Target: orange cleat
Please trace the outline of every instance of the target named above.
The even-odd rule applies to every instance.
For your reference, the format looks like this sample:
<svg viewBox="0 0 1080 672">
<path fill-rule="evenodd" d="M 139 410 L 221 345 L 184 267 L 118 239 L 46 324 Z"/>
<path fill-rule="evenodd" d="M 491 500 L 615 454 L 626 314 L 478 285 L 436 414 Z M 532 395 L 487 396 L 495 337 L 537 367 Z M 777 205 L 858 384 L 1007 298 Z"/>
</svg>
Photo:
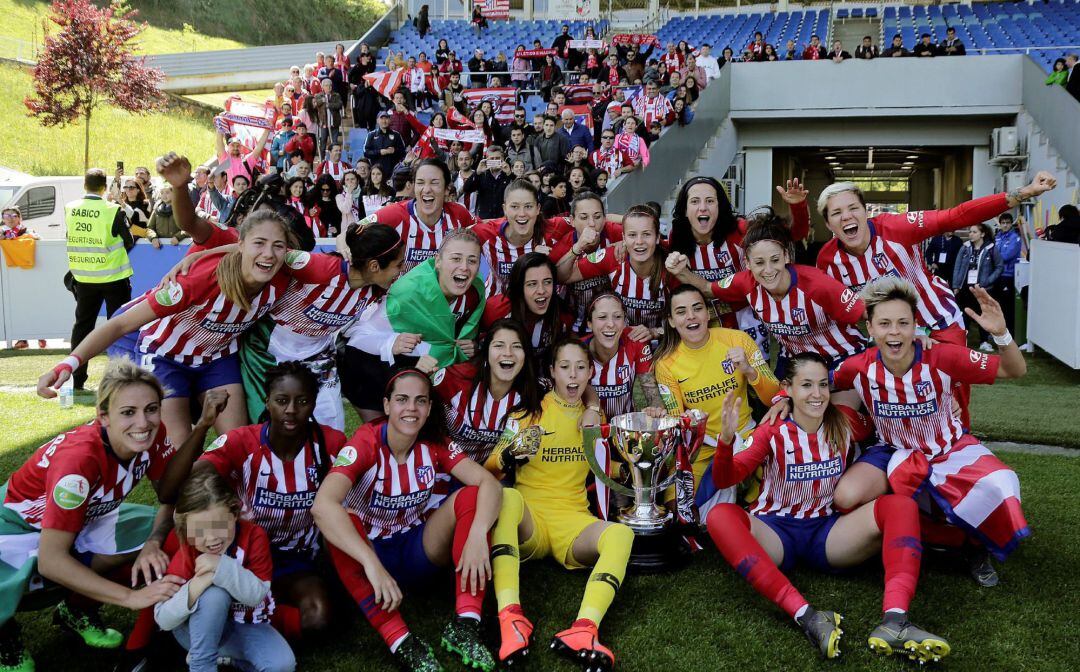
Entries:
<svg viewBox="0 0 1080 672">
<path fill-rule="evenodd" d="M 514 604 L 506 607 L 500 611 L 498 615 L 501 639 L 501 643 L 498 655 L 500 663 L 505 667 L 510 667 L 528 655 L 531 635 L 535 626 L 524 616 L 520 605 Z"/>
<path fill-rule="evenodd" d="M 580 665 L 585 672 L 610 672 L 613 668 L 615 660 L 614 654 L 599 642 L 598 635 L 598 626 L 589 619 L 579 619 L 569 628 L 556 634 L 552 642 L 551 647 L 555 652 Z"/>
</svg>

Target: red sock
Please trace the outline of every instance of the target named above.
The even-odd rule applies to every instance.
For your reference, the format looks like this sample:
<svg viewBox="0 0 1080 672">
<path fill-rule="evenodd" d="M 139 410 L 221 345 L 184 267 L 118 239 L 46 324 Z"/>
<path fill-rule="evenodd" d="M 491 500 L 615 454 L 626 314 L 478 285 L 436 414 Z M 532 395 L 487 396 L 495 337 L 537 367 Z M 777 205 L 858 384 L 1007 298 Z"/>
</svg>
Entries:
<svg viewBox="0 0 1080 672">
<path fill-rule="evenodd" d="M 478 488 L 474 486 L 468 486 L 458 491 L 455 498 L 454 507 L 456 519 L 452 549 L 452 556 L 455 567 L 460 559 L 475 517 Z M 456 612 L 459 616 L 464 615 L 479 617 L 482 612 L 482 605 L 486 589 L 486 585 L 480 587 L 474 595 L 470 593 L 468 587 L 461 589 L 461 572 L 455 572 Z"/>
<path fill-rule="evenodd" d="M 271 623 L 273 627 L 287 639 L 291 641 L 299 640 L 301 635 L 301 617 L 300 610 L 294 606 L 278 602 L 275 607 L 275 611 L 271 617 Z"/>
<path fill-rule="evenodd" d="M 908 610 L 916 589 L 922 556 L 918 507 L 912 498 L 897 495 L 883 495 L 876 500 L 874 506 L 875 521 L 882 532 L 882 558 L 885 574 L 885 584 L 883 602 L 883 611 L 894 609 Z"/>
<path fill-rule="evenodd" d="M 921 538 L 926 544 L 958 550 L 964 546 L 967 536 L 961 528 L 934 519 L 921 513 L 920 516 Z"/>
<path fill-rule="evenodd" d="M 139 611 L 133 628 L 126 641 L 125 648 L 129 651 L 135 651 L 149 646 L 153 634 L 157 629 L 153 607 L 149 607 Z"/>
<path fill-rule="evenodd" d="M 373 588 L 366 576 L 363 567 L 350 556 L 329 543 L 328 545 L 332 561 L 342 582 L 352 597 L 360 607 L 368 621 L 378 632 L 388 647 L 392 645 L 408 634 L 409 630 L 403 619 L 399 609 L 389 613 L 376 603 Z M 361 521 L 355 516 L 349 516 L 361 536 L 366 537 L 366 532 Z"/>
<path fill-rule="evenodd" d="M 750 532 L 750 520 L 747 513 L 735 504 L 717 504 L 707 516 L 707 529 L 714 543 L 727 562 L 761 594 L 793 617 L 799 609 L 808 603 L 778 568 Z"/>
</svg>

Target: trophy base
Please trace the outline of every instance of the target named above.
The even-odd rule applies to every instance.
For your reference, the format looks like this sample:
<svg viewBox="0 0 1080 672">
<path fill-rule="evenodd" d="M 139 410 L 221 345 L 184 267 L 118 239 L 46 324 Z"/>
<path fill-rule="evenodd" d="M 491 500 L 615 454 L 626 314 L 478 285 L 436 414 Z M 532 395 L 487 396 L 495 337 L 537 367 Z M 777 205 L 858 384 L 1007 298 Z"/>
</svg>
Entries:
<svg viewBox="0 0 1080 672">
<path fill-rule="evenodd" d="M 690 557 L 690 549 L 675 529 L 669 526 L 658 532 L 646 533 L 635 529 L 635 536 L 627 569 L 636 574 L 651 574 L 669 571 L 686 563 Z"/>
</svg>

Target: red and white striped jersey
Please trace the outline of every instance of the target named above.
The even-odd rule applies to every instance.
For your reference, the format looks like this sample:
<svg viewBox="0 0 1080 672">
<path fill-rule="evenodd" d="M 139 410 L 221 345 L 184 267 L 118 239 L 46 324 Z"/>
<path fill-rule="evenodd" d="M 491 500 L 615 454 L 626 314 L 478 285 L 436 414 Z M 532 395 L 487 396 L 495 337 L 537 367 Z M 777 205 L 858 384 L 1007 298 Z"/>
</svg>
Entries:
<svg viewBox="0 0 1080 672">
<path fill-rule="evenodd" d="M 433 378 L 436 392 L 443 403 L 451 450 L 458 450 L 482 465 L 486 461 L 502 432 L 509 410 L 518 403 L 519 395 L 512 390 L 500 400 L 495 400 L 490 393 L 485 381 L 476 381 L 480 370 L 471 363 L 461 363 L 436 372 Z"/>
<path fill-rule="evenodd" d="M 711 285 L 714 296 L 736 308 L 748 303 L 789 356 L 813 351 L 830 359 L 849 356 L 865 349 L 865 339 L 855 326 L 863 317 L 865 307 L 860 297 L 852 290 L 813 267 L 789 264 L 791 284 L 787 294 L 778 300 L 760 285 L 748 269 Z"/>
<path fill-rule="evenodd" d="M 836 237 L 824 245 L 818 255 L 816 266 L 857 292 L 875 278 L 888 275 L 904 278 L 914 285 L 920 297 L 917 313 L 919 324 L 934 330 L 944 329 L 954 324 L 964 327 L 963 315 L 947 282 L 928 272 L 920 245 L 924 241 L 939 234 L 977 224 L 995 217 L 1008 208 L 1006 194 L 997 194 L 964 203 L 952 209 L 940 211 L 914 211 L 903 214 L 881 214 L 866 223 L 870 232 L 870 243 L 860 256 L 844 250 Z"/>
<path fill-rule="evenodd" d="M 436 492 L 435 485 L 440 475 L 450 474 L 454 467 L 467 457 L 460 451 L 440 444 L 421 441 L 415 443 L 404 463 L 398 463 L 386 443 L 387 425 L 385 419 L 363 425 L 340 451 L 331 472 L 345 475 L 354 484 L 343 505 L 355 512 L 363 523 L 370 539 L 383 538 L 405 531 L 423 523 L 429 513 L 428 502 Z"/>
<path fill-rule="evenodd" d="M 267 534 L 260 526 L 248 520 L 238 519 L 233 543 L 224 554 L 235 559 L 245 569 L 249 571 L 262 581 L 267 582 L 272 580 L 273 566 Z M 234 621 L 240 623 L 264 623 L 269 621 L 276 607 L 272 592 L 268 590 L 261 603 L 254 607 L 249 607 L 239 602 L 233 602 L 230 610 Z M 166 573 L 180 578 L 187 582 L 195 575 L 195 562 L 199 554 L 192 546 L 182 543 L 170 561 Z"/>
<path fill-rule="evenodd" d="M 578 268 L 585 279 L 606 276 L 610 279 L 612 291 L 623 298 L 627 324 L 632 326 L 643 325 L 654 329 L 662 325 L 662 316 L 667 288 L 671 286 L 671 280 L 666 271 L 661 271 L 661 280 L 655 292 L 652 290 L 650 278 L 638 276 L 633 269 L 628 255 L 622 262 L 617 261 L 612 247 L 600 249 L 577 262 Z"/>
<path fill-rule="evenodd" d="M 108 441 L 106 430 L 96 420 L 59 435 L 36 450 L 25 463 L 14 472 L 8 480 L 4 506 L 15 512 L 29 525 L 37 529 L 52 529 L 77 533 L 89 522 L 103 517 L 116 510 L 145 475 L 156 481 L 163 476 L 165 468 L 175 451 L 163 424 L 159 428 L 150 449 L 137 455 L 125 465 L 119 461 Z"/>
<path fill-rule="evenodd" d="M 609 360 L 605 362 L 594 361 L 591 384 L 601 402 L 605 418 L 610 419 L 617 415 L 634 412 L 633 387 L 636 376 L 650 372 L 652 368 L 652 358 L 651 349 L 648 343 L 635 341 L 627 337 L 630 329 L 626 328 L 620 338 L 616 354 Z"/>
<path fill-rule="evenodd" d="M 533 239 L 529 239 L 523 246 L 514 246 L 505 236 L 508 221 L 504 218 L 497 220 L 484 220 L 473 226 L 473 231 L 480 239 L 483 258 L 487 260 L 490 270 L 485 282 L 485 287 L 489 296 L 509 291 L 509 275 L 514 262 L 522 256 L 535 250 Z M 544 233 L 540 244 L 552 248 L 556 241 L 550 238 Z"/>
<path fill-rule="evenodd" d="M 243 310 L 222 295 L 215 273 L 218 264 L 225 256 L 212 255 L 197 260 L 186 275 L 180 275 L 167 286 L 148 295 L 145 300 L 158 318 L 140 329 L 138 347 L 140 352 L 169 358 L 187 366 L 201 366 L 238 351 L 238 337 L 269 311 L 287 287 L 290 276 L 284 271 L 279 272 L 251 301 L 251 309 Z M 286 264 L 293 264 L 310 253 L 289 251 Z"/>
<path fill-rule="evenodd" d="M 223 246 L 238 242 L 239 238 L 238 231 L 234 228 L 225 228 L 211 223 L 209 235 L 202 244 L 192 243 L 185 254 L 185 256 L 190 255 L 205 250 Z"/>
<path fill-rule="evenodd" d="M 218 222 L 220 219 L 220 211 L 215 205 L 210 193 L 210 189 L 206 189 L 202 193 L 196 206 L 197 210 L 204 218 Z"/>
<path fill-rule="evenodd" d="M 612 177 L 616 171 L 624 167 L 629 167 L 634 165 L 633 157 L 626 150 L 614 146 L 607 150 L 600 148 L 594 149 L 588 158 L 590 163 L 594 168 L 606 170 Z"/>
<path fill-rule="evenodd" d="M 565 297 L 567 301 L 567 308 L 573 317 L 573 331 L 580 334 L 588 331 L 585 312 L 596 295 L 611 290 L 610 281 L 607 276 L 602 275 L 582 280 L 565 286 Z M 571 228 L 560 237 L 550 256 L 556 264 L 566 254 L 570 254 L 573 244 L 578 240 L 577 231 Z M 607 221 L 600 237 L 598 250 L 622 240 L 622 225 Z M 567 222 L 566 218 L 557 217 L 547 219 L 554 229 Z"/>
<path fill-rule="evenodd" d="M 561 334 L 567 332 L 571 327 L 573 319 L 571 315 L 562 310 L 562 302 L 557 306 L 560 311 L 558 333 L 550 333 L 553 331 L 547 328 L 547 322 L 530 312 L 525 316 L 524 323 L 525 332 L 529 334 L 534 358 L 538 362 L 546 362 L 550 348 Z M 497 320 L 512 317 L 512 312 L 509 298 L 504 294 L 489 295 L 486 301 L 480 325 L 482 333 L 486 333 Z M 555 308 L 552 302 L 550 309 Z"/>
<path fill-rule="evenodd" d="M 370 304 L 385 293 L 379 286 L 371 285 L 355 288 L 349 287 L 349 265 L 342 258 L 332 255 L 315 253 L 309 255 L 301 272 L 293 268 L 293 277 L 280 301 L 275 304 L 270 313 L 278 328 L 303 336 L 305 341 L 319 340 L 293 356 L 297 359 L 303 359 L 322 351 L 331 344 L 333 336 L 346 326 Z"/>
<path fill-rule="evenodd" d="M 866 417 L 845 406 L 836 407 L 847 416 L 851 426 L 851 434 L 848 446 L 829 445 L 824 425 L 811 435 L 790 419 L 773 425 L 767 423 L 758 426 L 738 454 L 733 456 L 731 446 L 719 445 L 714 455 L 713 478 L 717 487 L 727 487 L 742 481 L 760 465 L 763 472 L 760 494 L 750 508 L 752 514 L 776 515 L 800 519 L 809 519 L 833 514 L 833 492 L 847 464 L 852 446 L 872 434 L 873 428 Z"/>
<path fill-rule="evenodd" d="M 351 169 L 351 164 L 341 161 L 323 161 L 320 165 L 316 173 L 316 177 L 326 174 L 330 174 L 338 185 L 340 185 L 345 172 Z"/>
<path fill-rule="evenodd" d="M 945 343 L 938 343 L 926 351 L 916 341 L 914 360 L 909 370 L 901 376 L 894 376 L 882 362 L 876 346 L 843 361 L 834 373 L 833 382 L 836 390 L 855 389 L 869 411 L 882 441 L 899 448 L 919 450 L 929 455 L 937 455 L 948 451 L 964 435 L 963 427 L 952 411 L 953 383 L 988 384 L 995 382 L 1000 357 Z"/>
<path fill-rule="evenodd" d="M 665 96 L 659 95 L 651 99 L 639 94 L 633 101 L 632 105 L 635 116 L 642 120 L 645 128 L 649 128 L 653 121 L 660 121 L 662 125 L 667 125 L 670 119 L 674 117 L 674 110 L 672 104 Z"/>
<path fill-rule="evenodd" d="M 373 216 L 375 222 L 393 227 L 400 235 L 404 243 L 406 251 L 402 269 L 402 274 L 435 255 L 444 237 L 449 231 L 459 228 L 466 228 L 475 224 L 475 218 L 465 207 L 457 203 L 448 202 L 444 204 L 442 214 L 438 223 L 433 227 L 429 227 L 418 219 L 415 213 L 415 200 L 410 200 L 389 204 L 378 210 Z"/>
<path fill-rule="evenodd" d="M 212 465 L 234 488 L 242 503 L 245 516 L 259 525 L 267 532 L 273 550 L 301 552 L 313 555 L 318 551 L 318 532 L 311 514 L 311 508 L 320 483 L 319 471 L 327 472 L 346 440 L 344 433 L 327 426 L 321 427 L 326 446 L 319 446 L 314 434 L 292 461 L 286 462 L 275 454 L 269 444 L 269 423 L 239 427 L 218 437 L 199 459 Z"/>
</svg>

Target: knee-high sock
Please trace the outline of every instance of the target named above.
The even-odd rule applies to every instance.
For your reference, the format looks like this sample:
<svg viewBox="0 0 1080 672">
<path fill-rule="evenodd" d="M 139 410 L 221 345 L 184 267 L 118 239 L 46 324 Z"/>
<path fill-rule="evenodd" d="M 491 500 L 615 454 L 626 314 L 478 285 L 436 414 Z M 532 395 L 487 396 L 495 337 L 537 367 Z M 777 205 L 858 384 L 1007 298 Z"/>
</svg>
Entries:
<svg viewBox="0 0 1080 672">
<path fill-rule="evenodd" d="M 750 520 L 747 513 L 735 504 L 717 504 L 707 516 L 707 529 L 714 543 L 725 559 L 757 592 L 771 601 L 794 618 L 796 613 L 808 602 L 778 568 L 750 531 Z"/>
<path fill-rule="evenodd" d="M 468 486 L 458 491 L 455 499 L 454 506 L 456 521 L 453 539 L 452 552 L 453 561 L 456 566 L 460 559 L 475 517 L 478 492 L 477 486 Z M 486 590 L 486 584 L 479 587 L 475 595 L 470 592 L 468 586 L 463 590 L 461 586 L 461 572 L 455 573 L 456 613 L 460 616 L 467 616 L 480 619 L 483 601 Z"/>
<path fill-rule="evenodd" d="M 504 488 L 500 514 L 491 534 L 492 552 L 492 565 L 498 610 L 500 611 L 510 605 L 520 604 L 519 581 L 520 563 L 518 529 L 524 514 L 524 500 L 518 491 L 512 488 Z"/>
<path fill-rule="evenodd" d="M 875 521 L 882 532 L 882 555 L 885 577 L 883 612 L 892 609 L 908 610 L 916 589 L 921 562 L 922 550 L 918 507 L 912 498 L 896 495 L 883 495 L 876 500 L 874 506 Z"/>
<path fill-rule="evenodd" d="M 622 524 L 615 524 L 607 527 L 600 536 L 597 543 L 599 557 L 590 576 L 579 609 L 577 619 L 587 619 L 598 625 L 608 610 L 625 576 L 626 568 L 634 538 L 634 532 Z"/>
<path fill-rule="evenodd" d="M 964 530 L 960 528 L 942 521 L 936 520 L 927 515 L 920 513 L 920 530 L 922 540 L 927 544 L 957 550 L 963 547 L 968 538 Z"/>
<path fill-rule="evenodd" d="M 385 610 L 376 602 L 373 588 L 360 564 L 350 556 L 329 543 L 328 546 L 332 561 L 342 582 L 369 622 L 378 632 L 389 648 L 409 634 L 409 630 L 402 617 L 400 610 L 389 612 Z M 362 522 L 355 516 L 350 516 L 354 526 L 363 538 L 367 536 Z"/>
</svg>

